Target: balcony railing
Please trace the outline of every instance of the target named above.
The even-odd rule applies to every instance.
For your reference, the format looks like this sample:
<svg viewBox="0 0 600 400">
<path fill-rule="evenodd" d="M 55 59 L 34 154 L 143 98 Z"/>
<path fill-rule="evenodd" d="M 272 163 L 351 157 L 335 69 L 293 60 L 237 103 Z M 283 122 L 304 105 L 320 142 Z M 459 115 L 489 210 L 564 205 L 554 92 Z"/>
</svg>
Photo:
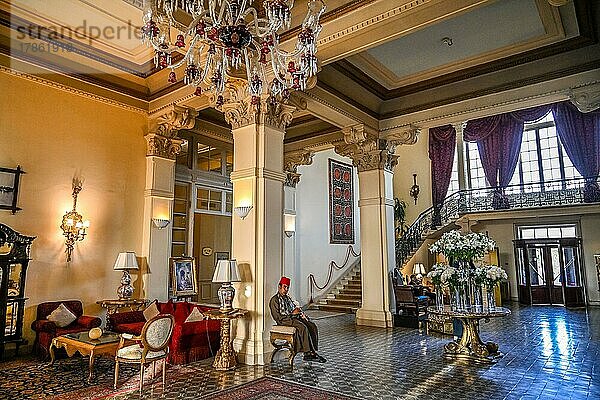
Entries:
<svg viewBox="0 0 600 400">
<path fill-rule="evenodd" d="M 396 242 L 396 266 L 400 267 L 411 253 L 419 247 L 430 230 L 445 226 L 463 215 L 471 213 L 492 212 L 528 209 L 547 207 L 558 207 L 575 205 L 592 204 L 598 205 L 599 200 L 596 195 L 590 202 L 589 193 L 584 196 L 586 184 L 584 178 L 575 179 L 510 185 L 503 191 L 496 187 L 462 190 L 456 192 L 449 195 L 438 209 L 431 207 L 421 213 L 413 223 Z"/>
</svg>

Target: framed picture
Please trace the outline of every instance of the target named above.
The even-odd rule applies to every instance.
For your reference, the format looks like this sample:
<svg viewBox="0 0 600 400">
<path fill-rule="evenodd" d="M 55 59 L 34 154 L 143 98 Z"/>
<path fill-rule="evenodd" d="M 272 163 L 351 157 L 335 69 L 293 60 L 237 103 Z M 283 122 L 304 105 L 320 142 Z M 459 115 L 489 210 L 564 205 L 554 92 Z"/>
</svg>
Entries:
<svg viewBox="0 0 600 400">
<path fill-rule="evenodd" d="M 196 266 L 194 257 L 174 257 L 170 259 L 171 271 L 171 285 L 174 296 L 189 296 L 197 294 Z"/>
<path fill-rule="evenodd" d="M 17 206 L 17 200 L 20 175 L 24 173 L 24 172 L 19 165 L 16 169 L 4 168 L 0 167 L 0 209 L 11 210 L 13 214 L 22 209 Z"/>
<path fill-rule="evenodd" d="M 220 260 L 229 260 L 229 252 L 215 252 L 215 261 L 214 265 L 216 266 L 217 262 Z"/>
</svg>

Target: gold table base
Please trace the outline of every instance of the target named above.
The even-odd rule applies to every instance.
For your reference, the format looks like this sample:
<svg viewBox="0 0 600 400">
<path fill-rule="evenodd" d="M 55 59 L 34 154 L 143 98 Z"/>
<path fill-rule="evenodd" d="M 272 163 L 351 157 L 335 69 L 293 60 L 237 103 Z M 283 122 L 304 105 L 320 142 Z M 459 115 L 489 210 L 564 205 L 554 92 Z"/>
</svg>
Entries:
<svg viewBox="0 0 600 400">
<path fill-rule="evenodd" d="M 219 310 L 208 310 L 205 314 L 208 318 L 220 320 L 221 324 L 220 338 L 220 347 L 215 357 L 213 365 L 214 368 L 219 371 L 225 371 L 235 369 L 237 364 L 236 354 L 232 346 L 230 330 L 230 322 L 231 320 L 243 317 L 247 312 L 247 310 L 239 309 L 235 309 L 229 312 L 223 312 Z"/>
</svg>

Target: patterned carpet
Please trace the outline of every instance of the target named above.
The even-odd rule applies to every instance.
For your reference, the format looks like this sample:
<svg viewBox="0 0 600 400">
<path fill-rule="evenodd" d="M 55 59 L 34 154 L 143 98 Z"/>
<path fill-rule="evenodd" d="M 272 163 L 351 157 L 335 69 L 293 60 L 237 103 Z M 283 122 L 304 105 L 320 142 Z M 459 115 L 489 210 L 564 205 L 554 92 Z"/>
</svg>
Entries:
<svg viewBox="0 0 600 400">
<path fill-rule="evenodd" d="M 300 384 L 269 377 L 263 377 L 263 378 L 224 390 L 217 393 L 207 394 L 199 399 L 228 400 L 305 400 L 309 399 L 314 400 L 339 400 L 354 399 L 356 398 Z"/>
</svg>

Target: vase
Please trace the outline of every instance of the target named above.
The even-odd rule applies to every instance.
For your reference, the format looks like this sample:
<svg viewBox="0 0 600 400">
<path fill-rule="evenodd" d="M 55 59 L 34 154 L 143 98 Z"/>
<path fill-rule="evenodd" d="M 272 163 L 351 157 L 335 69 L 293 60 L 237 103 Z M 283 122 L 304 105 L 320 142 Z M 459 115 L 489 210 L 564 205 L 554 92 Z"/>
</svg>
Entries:
<svg viewBox="0 0 600 400">
<path fill-rule="evenodd" d="M 452 300 L 453 311 L 463 312 L 467 310 L 467 306 L 465 292 L 465 287 L 464 283 L 460 283 L 454 288 L 454 292 Z"/>
<path fill-rule="evenodd" d="M 493 287 L 491 288 L 488 287 L 486 291 L 487 297 L 487 301 L 488 311 L 493 313 L 496 309 L 495 296 Z"/>
<path fill-rule="evenodd" d="M 442 311 L 444 307 L 443 298 L 443 292 L 441 286 L 436 288 L 436 293 L 435 291 L 436 297 L 436 309 Z"/>
<path fill-rule="evenodd" d="M 483 300 L 482 287 L 479 285 L 474 284 L 473 287 L 473 311 L 479 313 L 483 312 Z"/>
</svg>

